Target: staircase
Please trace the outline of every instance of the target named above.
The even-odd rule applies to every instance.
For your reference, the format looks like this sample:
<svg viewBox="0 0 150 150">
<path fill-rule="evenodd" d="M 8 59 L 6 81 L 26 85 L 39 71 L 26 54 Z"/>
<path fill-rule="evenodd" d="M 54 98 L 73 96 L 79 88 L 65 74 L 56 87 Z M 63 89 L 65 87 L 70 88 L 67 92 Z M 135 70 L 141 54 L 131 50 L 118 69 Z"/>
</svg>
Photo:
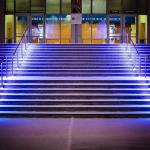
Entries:
<svg viewBox="0 0 150 150">
<path fill-rule="evenodd" d="M 0 116 L 3 117 L 150 117 L 150 100 L 149 77 L 139 77 L 138 69 L 133 70 L 132 62 L 127 51 L 125 46 L 121 45 L 106 45 L 108 44 L 100 45 L 61 45 L 39 44 L 31 44 L 29 47 L 30 53 L 26 57 L 19 67 L 14 70 L 14 76 L 9 75 L 5 82 L 5 87 L 0 89 Z M 12 50 L 15 48 L 15 45 L 0 45 L 0 56 L 7 55 L 11 55 Z M 138 49 L 141 54 L 150 54 L 150 45 L 137 45 Z M 148 69 L 147 70 L 147 76 L 149 76 Z M 144 71 L 144 62 L 142 68 Z M 147 68 L 150 68 L 148 64 Z"/>
</svg>

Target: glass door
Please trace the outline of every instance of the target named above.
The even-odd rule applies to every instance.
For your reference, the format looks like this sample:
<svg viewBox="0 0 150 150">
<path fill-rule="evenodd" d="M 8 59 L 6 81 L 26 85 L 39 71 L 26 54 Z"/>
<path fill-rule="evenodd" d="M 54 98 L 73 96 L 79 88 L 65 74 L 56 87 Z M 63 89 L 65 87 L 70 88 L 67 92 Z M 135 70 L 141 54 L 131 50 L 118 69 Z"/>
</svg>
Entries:
<svg viewBox="0 0 150 150">
<path fill-rule="evenodd" d="M 60 26 L 61 28 L 60 23 L 60 15 L 58 14 L 48 14 L 50 15 L 46 15 L 46 35 L 45 33 L 46 37 L 46 43 L 59 44 L 60 42 L 60 33 L 61 35 L 60 30 Z"/>
<path fill-rule="evenodd" d="M 147 15 L 138 15 L 138 43 L 146 44 L 147 43 L 147 39 L 148 33 L 147 34 L 148 28 L 147 30 L 148 26 L 148 19 Z"/>
<path fill-rule="evenodd" d="M 104 14 L 93 14 L 92 17 L 92 44 L 103 44 L 107 43 L 107 24 L 106 15 Z"/>
<path fill-rule="evenodd" d="M 129 40 L 131 39 L 135 44 L 137 40 L 137 17 L 134 15 L 127 15 L 125 16 L 124 17 L 124 28 L 126 36 L 128 36 L 128 41 L 127 42 L 131 41 Z"/>
<path fill-rule="evenodd" d="M 16 42 L 18 43 L 20 40 L 26 28 L 29 23 L 29 16 L 28 16 L 24 14 L 17 14 L 16 17 Z"/>
<path fill-rule="evenodd" d="M 83 14 L 82 17 L 82 23 L 81 28 L 82 32 L 81 43 L 84 44 L 91 44 L 92 42 L 92 25 L 91 14 Z"/>
<path fill-rule="evenodd" d="M 44 15 L 42 14 L 36 14 L 34 15 L 35 14 L 31 15 L 31 42 L 34 43 L 44 43 L 45 41 L 45 35 L 44 37 L 45 33 L 45 27 L 44 29 L 45 24 L 44 21 L 45 23 L 44 19 Z"/>
<path fill-rule="evenodd" d="M 60 35 L 61 44 L 70 44 L 71 42 L 71 15 L 69 14 L 62 14 L 61 17 L 61 22 L 60 31 L 61 37 Z"/>
<path fill-rule="evenodd" d="M 121 20 L 121 16 L 117 15 L 111 15 L 110 17 L 109 15 L 109 20 L 108 25 L 109 23 L 108 28 L 108 35 L 109 43 L 115 44 L 116 43 L 121 43 L 122 41 L 122 37 L 121 39 L 122 35 L 122 29 Z"/>
</svg>

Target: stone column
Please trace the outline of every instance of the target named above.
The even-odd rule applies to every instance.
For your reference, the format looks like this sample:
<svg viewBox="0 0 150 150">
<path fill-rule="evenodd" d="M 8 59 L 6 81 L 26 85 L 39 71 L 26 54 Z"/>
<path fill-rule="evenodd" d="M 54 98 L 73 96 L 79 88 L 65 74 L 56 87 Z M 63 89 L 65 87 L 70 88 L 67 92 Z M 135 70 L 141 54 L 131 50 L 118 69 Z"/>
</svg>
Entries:
<svg viewBox="0 0 150 150">
<path fill-rule="evenodd" d="M 75 44 L 76 43 L 81 43 L 81 29 L 82 19 L 82 15 L 80 14 L 71 14 L 71 42 Z"/>
</svg>

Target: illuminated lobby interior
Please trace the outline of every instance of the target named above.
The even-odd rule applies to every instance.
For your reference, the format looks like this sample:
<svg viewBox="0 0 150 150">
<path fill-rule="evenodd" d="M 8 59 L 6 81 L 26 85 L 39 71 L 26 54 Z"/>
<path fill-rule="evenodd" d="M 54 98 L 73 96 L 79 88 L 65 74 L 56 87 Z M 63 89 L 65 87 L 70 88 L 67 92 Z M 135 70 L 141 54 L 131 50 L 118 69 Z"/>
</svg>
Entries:
<svg viewBox="0 0 150 150">
<path fill-rule="evenodd" d="M 36 43 L 67 44 L 73 43 L 92 44 L 118 43 L 123 43 L 126 34 L 136 43 L 148 43 L 148 4 L 148 0 L 138 0 L 138 2 L 135 0 L 85 0 L 80 1 L 78 13 L 73 8 L 74 4 L 69 0 L 18 0 L 6 0 L 5 4 L 6 8 L 4 12 L 3 17 L 6 23 L 1 25 L 5 30 L 0 32 L 6 32 L 2 34 L 6 43 L 13 43 L 18 41 L 20 36 L 28 25 L 30 29 L 30 39 L 32 43 Z M 80 23 L 76 25 L 72 23 L 72 14 L 76 13 L 81 14 L 81 19 Z M 74 31 L 74 26 L 76 27 Z"/>
</svg>

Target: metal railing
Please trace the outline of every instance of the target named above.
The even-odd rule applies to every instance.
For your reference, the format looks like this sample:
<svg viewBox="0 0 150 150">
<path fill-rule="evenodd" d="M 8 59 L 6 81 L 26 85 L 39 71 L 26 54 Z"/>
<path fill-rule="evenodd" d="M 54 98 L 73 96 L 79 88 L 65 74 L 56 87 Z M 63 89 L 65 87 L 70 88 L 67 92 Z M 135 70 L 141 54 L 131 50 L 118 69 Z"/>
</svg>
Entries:
<svg viewBox="0 0 150 150">
<path fill-rule="evenodd" d="M 126 34 L 126 37 L 127 49 L 129 53 L 129 56 L 131 59 L 133 67 L 133 70 L 136 69 L 138 70 L 138 74 L 139 76 L 143 76 L 143 73 L 146 79 L 147 76 L 147 66 L 149 58 L 149 55 L 144 54 L 140 54 L 136 46 L 131 37 L 129 38 L 128 34 Z"/>
<path fill-rule="evenodd" d="M 28 26 L 27 26 L 20 39 L 18 44 L 17 45 L 17 46 L 14 51 L 11 55 L 12 56 L 4 56 L 1 60 L 0 64 L 1 68 L 1 87 L 4 87 L 4 77 L 7 77 L 8 75 L 8 70 L 10 70 L 12 75 L 14 74 L 14 69 L 15 67 L 19 68 L 20 66 L 20 62 L 23 61 L 24 57 L 27 54 L 28 50 L 27 52 L 28 46 L 29 41 L 30 43 L 29 34 L 29 30 Z M 10 63 L 11 65 L 8 64 Z"/>
<path fill-rule="evenodd" d="M 0 64 L 1 74 L 1 87 L 3 87 L 4 76 L 8 77 L 7 76 L 8 64 L 8 57 L 4 56 L 1 60 Z M 4 67 L 5 64 L 5 69 Z M 5 74 L 4 75 L 4 73 L 5 73 Z"/>
</svg>

